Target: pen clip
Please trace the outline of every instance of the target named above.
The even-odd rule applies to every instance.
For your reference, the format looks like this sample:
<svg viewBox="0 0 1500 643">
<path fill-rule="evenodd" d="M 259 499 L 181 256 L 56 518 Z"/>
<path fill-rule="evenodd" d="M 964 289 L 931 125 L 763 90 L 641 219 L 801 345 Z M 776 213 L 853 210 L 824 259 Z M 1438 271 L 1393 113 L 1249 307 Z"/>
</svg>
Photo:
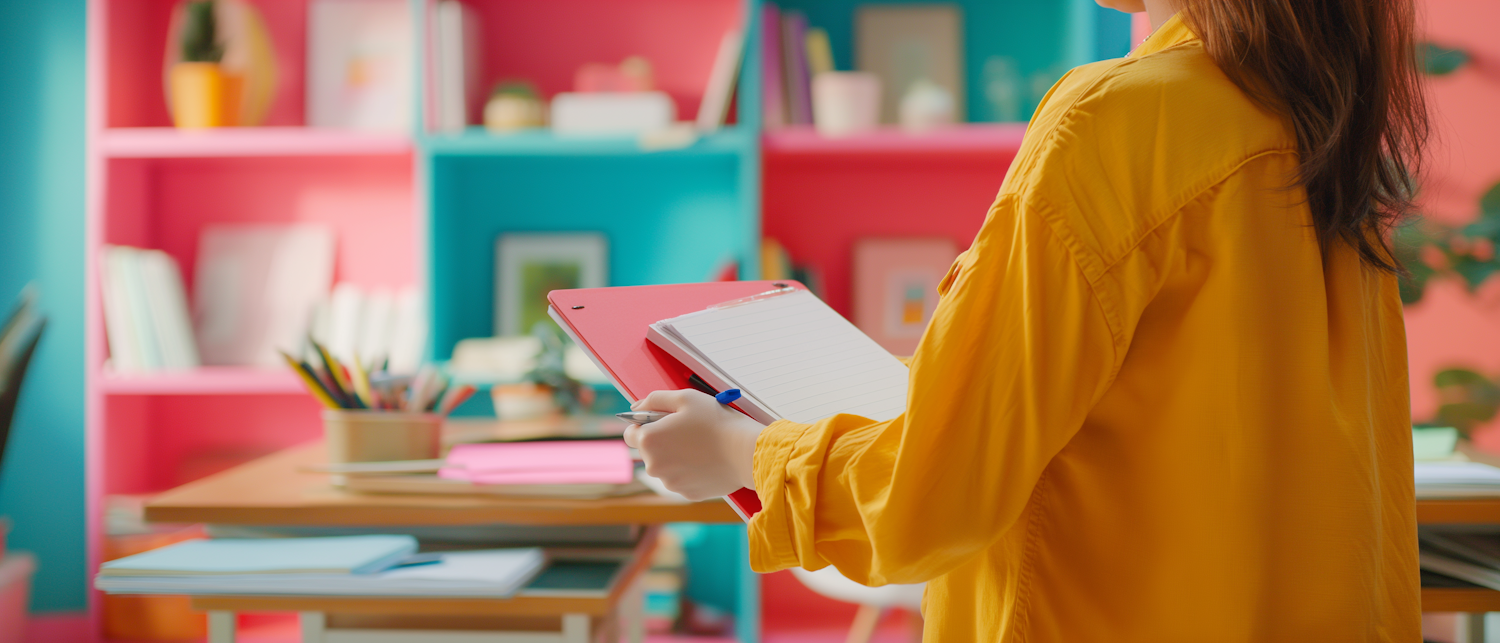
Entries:
<svg viewBox="0 0 1500 643">
<path fill-rule="evenodd" d="M 767 299 L 797 291 L 795 287 L 787 286 L 763 292 L 737 299 L 710 306 L 709 309 L 714 310 L 734 307 Z"/>
</svg>

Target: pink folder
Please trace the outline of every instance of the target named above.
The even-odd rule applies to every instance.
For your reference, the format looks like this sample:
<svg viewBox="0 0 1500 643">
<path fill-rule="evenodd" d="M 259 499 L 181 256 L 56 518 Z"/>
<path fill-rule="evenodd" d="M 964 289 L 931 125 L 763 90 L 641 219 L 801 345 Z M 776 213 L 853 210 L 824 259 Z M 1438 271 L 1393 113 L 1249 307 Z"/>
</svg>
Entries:
<svg viewBox="0 0 1500 643">
<path fill-rule="evenodd" d="M 626 445 L 621 440 L 461 444 L 452 448 L 438 474 L 441 478 L 467 481 L 479 484 L 626 484 L 633 480 L 634 466 Z"/>
</svg>

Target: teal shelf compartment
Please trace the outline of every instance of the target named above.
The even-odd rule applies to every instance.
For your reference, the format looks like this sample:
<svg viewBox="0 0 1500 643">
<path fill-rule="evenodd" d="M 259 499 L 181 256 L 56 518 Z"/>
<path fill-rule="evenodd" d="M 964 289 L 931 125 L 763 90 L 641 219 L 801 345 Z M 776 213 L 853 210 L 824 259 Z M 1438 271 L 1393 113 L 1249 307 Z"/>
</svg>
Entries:
<svg viewBox="0 0 1500 643">
<path fill-rule="evenodd" d="M 809 25 L 827 30 L 838 70 L 855 69 L 855 12 L 860 5 L 903 5 L 958 4 L 963 21 L 966 110 L 969 122 L 991 122 L 1000 120 L 986 98 L 986 65 L 993 59 L 1008 59 L 1023 81 L 1021 120 L 1028 120 L 1037 102 L 1026 94 L 1040 94 L 1072 67 L 1098 60 L 1123 56 L 1130 50 L 1128 15 L 1098 6 L 1093 0 L 1053 0 L 1045 2 L 1025 0 L 779 0 L 775 3 L 784 12 L 795 9 L 807 15 Z M 1029 87 L 1035 80 L 1041 87 Z"/>
<path fill-rule="evenodd" d="M 613 156 L 436 156 L 430 159 L 432 328 L 434 358 L 447 359 L 458 339 L 492 336 L 495 288 L 495 245 L 502 234 L 519 232 L 602 232 L 609 241 L 608 281 L 612 285 L 639 285 L 705 281 L 730 260 L 743 264 L 758 251 L 759 238 L 749 233 L 757 223 L 744 205 L 740 173 L 743 160 L 735 155 L 661 155 Z"/>
</svg>

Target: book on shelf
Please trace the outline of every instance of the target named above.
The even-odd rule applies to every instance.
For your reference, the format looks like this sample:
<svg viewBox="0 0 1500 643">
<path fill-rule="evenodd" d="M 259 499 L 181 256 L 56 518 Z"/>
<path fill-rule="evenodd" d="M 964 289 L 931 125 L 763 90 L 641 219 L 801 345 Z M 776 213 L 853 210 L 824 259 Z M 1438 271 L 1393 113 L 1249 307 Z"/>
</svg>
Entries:
<svg viewBox="0 0 1500 643">
<path fill-rule="evenodd" d="M 352 363 L 356 361 L 371 369 L 388 363 L 387 371 L 400 374 L 414 374 L 420 365 L 426 340 L 426 329 L 423 313 L 423 298 L 415 288 L 405 288 L 398 293 L 387 289 L 365 289 L 352 284 L 340 283 L 326 300 L 318 304 L 313 311 L 310 332 L 313 339 L 328 348 L 331 354 L 341 362 Z"/>
<path fill-rule="evenodd" d="M 284 365 L 278 351 L 301 352 L 315 306 L 330 293 L 334 264 L 335 235 L 330 227 L 312 224 L 274 225 L 268 224 L 207 225 L 200 237 L 193 291 L 197 333 L 203 364 L 276 368 Z"/>
<path fill-rule="evenodd" d="M 782 76 L 787 104 L 787 123 L 791 125 L 811 125 L 813 121 L 810 74 L 807 61 L 806 46 L 807 18 L 801 11 L 789 11 L 781 15 Z"/>
<path fill-rule="evenodd" d="M 778 129 L 785 126 L 788 122 L 781 50 L 781 14 L 776 4 L 768 2 L 763 4 L 761 17 L 763 93 L 763 125 L 765 129 Z"/>
<path fill-rule="evenodd" d="M 1500 468 L 1476 462 L 1458 461 L 1418 461 L 1414 468 L 1415 496 L 1420 499 L 1491 497 L 1500 497 Z"/>
<path fill-rule="evenodd" d="M 441 0 L 434 6 L 433 25 L 433 92 L 434 130 L 459 134 L 467 127 L 473 103 L 481 94 L 481 82 L 479 62 L 479 23 L 476 13 L 465 4 L 456 0 Z"/>
<path fill-rule="evenodd" d="M 742 56 L 744 40 L 743 33 L 737 29 L 732 29 L 725 33 L 721 41 L 699 109 L 696 121 L 697 129 L 704 132 L 715 132 L 725 124 L 730 103 L 733 96 Z"/>
<path fill-rule="evenodd" d="M 107 245 L 100 260 L 100 288 L 104 305 L 105 328 L 113 370 L 120 372 L 141 372 L 191 369 L 201 364 L 190 317 L 181 274 L 174 259 L 162 251 Z"/>
</svg>

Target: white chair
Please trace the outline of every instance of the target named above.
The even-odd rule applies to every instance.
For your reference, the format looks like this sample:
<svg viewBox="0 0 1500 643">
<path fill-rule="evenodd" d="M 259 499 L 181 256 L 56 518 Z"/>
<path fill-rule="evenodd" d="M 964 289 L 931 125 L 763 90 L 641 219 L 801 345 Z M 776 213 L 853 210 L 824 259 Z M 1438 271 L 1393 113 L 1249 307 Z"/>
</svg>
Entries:
<svg viewBox="0 0 1500 643">
<path fill-rule="evenodd" d="M 837 600 L 854 603 L 860 606 L 845 643 L 868 643 L 872 637 L 881 614 L 889 608 L 904 608 L 919 614 L 926 584 L 902 585 L 889 585 L 878 587 L 867 587 L 846 578 L 833 567 L 829 566 L 816 572 L 794 567 L 793 573 L 806 587 L 823 596 Z M 920 629 L 914 632 L 915 639 L 920 641 Z"/>
</svg>

